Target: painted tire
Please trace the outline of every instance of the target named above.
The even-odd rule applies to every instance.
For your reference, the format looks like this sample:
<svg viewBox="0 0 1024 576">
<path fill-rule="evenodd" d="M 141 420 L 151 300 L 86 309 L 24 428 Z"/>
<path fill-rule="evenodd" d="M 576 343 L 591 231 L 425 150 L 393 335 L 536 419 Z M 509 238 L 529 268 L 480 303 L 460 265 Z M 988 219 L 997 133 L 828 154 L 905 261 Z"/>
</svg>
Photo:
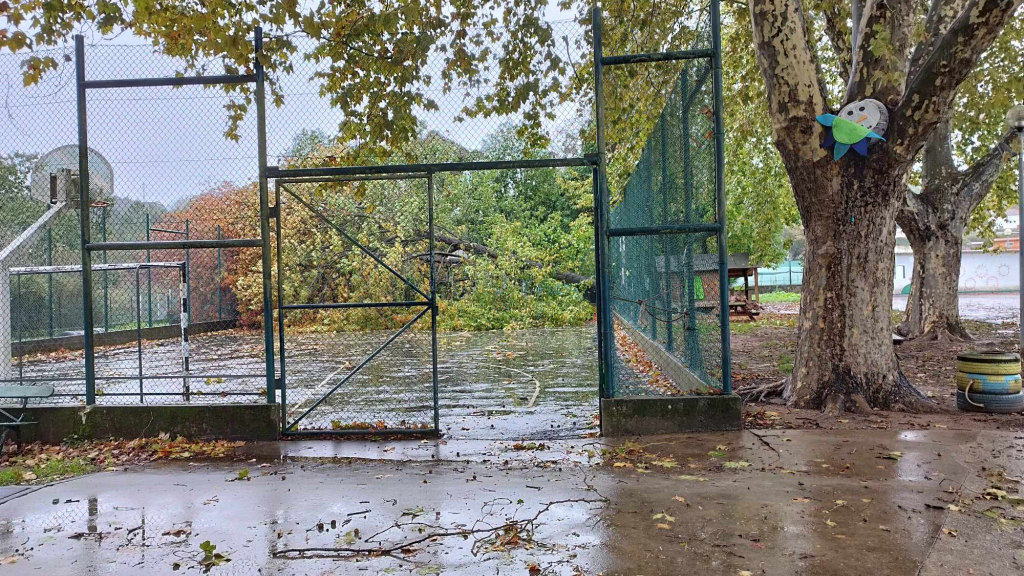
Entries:
<svg viewBox="0 0 1024 576">
<path fill-rule="evenodd" d="M 956 377 L 957 389 L 961 391 L 967 390 L 970 384 L 970 395 L 977 393 L 986 394 L 1016 394 L 1022 392 L 1022 381 L 1020 375 L 996 375 L 970 374 L 958 372 Z"/>
<path fill-rule="evenodd" d="M 991 375 L 1019 375 L 1021 372 L 1021 363 L 1020 359 L 1015 357 L 1013 360 L 1005 359 L 990 361 L 972 360 L 958 359 L 956 365 L 957 371 L 970 374 Z"/>
<path fill-rule="evenodd" d="M 959 410 L 971 412 L 1004 413 L 1018 413 L 1024 411 L 1024 394 L 1019 393 L 1010 395 L 994 394 L 967 393 L 957 390 L 956 403 Z"/>
<path fill-rule="evenodd" d="M 972 362 L 993 363 L 1020 362 L 1021 358 L 1015 353 L 999 351 L 984 352 L 974 351 L 965 351 L 957 355 L 957 360 Z"/>
</svg>

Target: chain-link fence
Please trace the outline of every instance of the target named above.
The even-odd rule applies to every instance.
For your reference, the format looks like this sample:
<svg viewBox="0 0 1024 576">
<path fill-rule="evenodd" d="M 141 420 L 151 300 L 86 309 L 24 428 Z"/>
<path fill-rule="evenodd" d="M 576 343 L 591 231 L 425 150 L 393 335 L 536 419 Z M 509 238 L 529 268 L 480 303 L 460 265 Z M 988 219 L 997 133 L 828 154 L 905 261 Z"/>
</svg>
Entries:
<svg viewBox="0 0 1024 576">
<path fill-rule="evenodd" d="M 87 398 L 80 217 L 83 208 L 78 197 L 79 158 L 75 52 L 72 48 L 0 55 L 0 78 L 4 91 L 4 130 L 0 131 L 0 211 L 5 215 L 0 234 L 0 248 L 7 247 L 0 263 L 0 352 L 11 359 L 0 363 L 3 383 L 23 385 L 52 384 L 56 392 L 46 403 L 84 403 Z M 257 175 L 255 122 L 242 122 L 244 138 L 234 142 L 223 137 L 229 94 L 196 86 L 180 87 L 131 87 L 86 92 L 90 202 L 87 209 L 91 242 L 111 244 L 152 241 L 238 238 L 259 208 L 248 190 Z M 239 326 L 244 320 L 235 290 L 229 285 L 250 249 L 111 249 L 91 252 L 96 403 L 261 401 L 266 388 L 260 340 Z M 180 64 L 145 45 L 93 45 L 86 50 L 87 80 L 175 76 Z M 27 87 L 21 79 L 32 58 L 52 58 L 58 67 Z"/>
<path fill-rule="evenodd" d="M 378 55 L 351 52 L 343 63 L 326 54 L 322 40 L 294 32 L 264 39 L 292 47 L 290 64 L 268 72 L 265 114 L 257 114 L 259 65 L 240 70 L 215 58 L 198 67 L 221 85 L 166 81 L 197 70 L 144 44 L 84 46 L 84 83 L 76 82 L 75 50 L 36 51 L 59 64 L 37 84 L 23 87 L 24 55 L 0 55 L 6 128 L 0 137 L 2 225 L 0 239 L 5 247 L 0 283 L 0 381 L 23 384 L 57 382 L 56 402 L 85 402 L 89 342 L 94 346 L 96 403 L 282 401 L 287 425 L 298 416 L 312 430 L 417 429 L 436 424 L 437 392 L 431 390 L 432 331 L 424 329 L 437 306 L 431 272 L 450 303 L 465 299 L 467 287 L 500 278 L 488 305 L 551 293 L 560 310 L 541 311 L 549 317 L 578 318 L 583 291 L 593 292 L 595 270 L 590 231 L 594 217 L 588 184 L 595 166 L 593 138 L 601 119 L 592 115 L 594 71 L 589 21 L 537 22 L 536 42 L 524 46 L 514 28 L 460 31 L 434 41 L 413 82 L 408 109 L 381 105 L 394 95 Z M 616 328 L 612 396 L 716 390 L 722 382 L 721 302 L 718 282 L 719 226 L 715 118 L 710 15 L 704 7 L 681 14 L 661 14 L 639 28 L 628 13 L 609 16 L 618 54 L 686 47 L 693 55 L 614 67 L 607 84 L 611 106 L 608 163 L 612 231 L 606 264 Z M 296 181 L 299 171 L 385 167 L 403 179 Z M 535 217 L 536 242 L 558 242 L 573 258 L 550 257 L 511 237 L 512 222 Z M 545 179 L 565 192 L 537 199 L 526 216 L 510 209 L 536 181 Z M 493 227 L 503 233 L 487 236 L 473 225 L 485 216 L 471 209 L 484 188 L 493 190 Z M 438 180 L 439 230 L 435 236 L 424 178 L 407 178 L 418 171 L 451 176 Z M 89 204 L 79 200 L 79 136 L 88 136 Z M 82 285 L 91 274 L 93 334 L 86 334 Z M 450 52 L 462 48 L 484 55 L 470 75 Z M 494 265 L 467 272 L 464 264 L 474 257 Z M 475 181 L 466 174 L 487 169 L 498 176 Z M 82 271 L 83 234 L 92 260 Z M 368 91 L 362 74 L 381 76 Z M 77 118 L 80 86 L 86 113 Z M 497 252 L 486 240 L 500 241 L 507 254 Z M 531 182 L 525 169 L 545 170 Z M 656 31 L 672 16 L 674 29 Z M 434 239 L 446 252 L 431 253 Z M 397 132 L 379 131 L 390 121 Z"/>
<path fill-rule="evenodd" d="M 627 108 L 621 100 L 609 105 L 608 129 L 610 201 L 608 270 L 614 339 L 609 396 L 615 397 L 717 393 L 723 389 L 723 327 L 729 312 L 722 302 L 720 230 L 716 148 L 722 146 L 714 125 L 717 112 L 713 82 L 714 65 L 710 4 L 678 16 L 675 40 L 688 51 L 662 63 L 657 55 L 641 64 L 608 68 L 608 100 L 633 95 Z M 626 42 L 626 50 L 651 51 L 645 36 L 618 38 L 611 24 L 619 21 L 614 14 L 605 23 L 612 41 Z"/>
</svg>

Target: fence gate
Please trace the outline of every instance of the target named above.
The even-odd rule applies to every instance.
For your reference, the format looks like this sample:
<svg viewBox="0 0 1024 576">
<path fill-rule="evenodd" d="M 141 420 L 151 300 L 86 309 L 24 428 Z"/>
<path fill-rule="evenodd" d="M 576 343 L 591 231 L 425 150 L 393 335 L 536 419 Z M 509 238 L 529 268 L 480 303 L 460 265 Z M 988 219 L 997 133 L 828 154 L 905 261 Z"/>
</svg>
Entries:
<svg viewBox="0 0 1024 576">
<path fill-rule="evenodd" d="M 431 257 L 433 250 L 433 179 L 427 173 L 309 179 L 279 179 L 275 181 L 276 215 L 276 272 L 278 353 L 280 360 L 278 387 L 284 434 L 436 433 L 438 429 L 438 397 L 435 282 Z M 400 218 L 378 218 L 374 211 L 383 205 Z"/>
</svg>

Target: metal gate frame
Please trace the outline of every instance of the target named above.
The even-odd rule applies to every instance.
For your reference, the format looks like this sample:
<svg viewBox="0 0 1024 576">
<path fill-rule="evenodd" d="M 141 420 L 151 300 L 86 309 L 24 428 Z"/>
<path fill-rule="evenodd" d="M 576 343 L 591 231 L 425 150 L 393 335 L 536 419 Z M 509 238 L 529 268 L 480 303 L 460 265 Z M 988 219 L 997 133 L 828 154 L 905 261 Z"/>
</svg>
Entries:
<svg viewBox="0 0 1024 576">
<path fill-rule="evenodd" d="M 96 251 L 259 247 L 262 253 L 263 321 L 267 403 L 274 403 L 280 386 L 282 410 L 286 399 L 282 329 L 280 378 L 276 378 L 273 329 L 273 297 L 271 277 L 270 220 L 274 219 L 280 233 L 280 184 L 299 182 L 426 178 L 428 182 L 428 208 L 431 274 L 430 293 L 424 301 L 379 303 L 350 303 L 346 306 L 422 306 L 431 312 L 434 397 L 434 430 L 388 430 L 384 433 L 439 433 L 436 330 L 437 307 L 434 276 L 433 181 L 434 173 L 540 168 L 589 167 L 593 175 L 598 340 L 599 388 L 601 399 L 609 395 L 615 341 L 611 319 L 607 253 L 611 237 L 640 234 L 712 232 L 718 234 L 721 285 L 727 288 L 726 233 L 724 177 L 724 139 L 720 0 L 710 0 L 712 47 L 708 49 L 606 56 L 602 52 L 600 7 L 592 10 L 595 114 L 598 152 L 581 157 L 421 164 L 300 168 L 285 168 L 267 165 L 265 74 L 259 58 L 254 58 L 252 74 L 86 80 L 84 39 L 80 34 L 75 37 L 80 203 L 89 206 L 87 94 L 88 90 L 162 86 L 169 87 L 195 85 L 253 85 L 257 127 L 260 238 L 126 242 L 94 242 L 90 235 L 89 210 L 80 210 L 81 257 L 83 294 L 84 359 L 87 406 L 96 404 L 92 300 L 92 253 Z M 713 67 L 714 125 L 718 221 L 699 230 L 690 225 L 651 227 L 638 231 L 609 229 L 610 203 L 607 180 L 606 127 L 602 67 L 701 58 L 710 59 Z M 719 327 L 722 335 L 723 393 L 731 393 L 729 327 L 726 313 Z M 369 431 L 290 431 L 282 418 L 283 433 L 350 434 Z M 262 30 L 254 27 L 253 49 L 256 56 L 262 52 Z M 270 206 L 268 180 L 277 180 L 275 206 Z M 721 290 L 721 306 L 726 310 L 728 302 L 727 290 Z M 278 275 L 278 306 L 280 302 L 281 279 Z M 279 327 L 284 325 L 278 309 Z M 280 270 L 280 251 L 277 264 Z"/>
<path fill-rule="evenodd" d="M 439 397 L 437 351 L 437 308 L 435 273 L 434 186 L 433 173 L 409 173 L 386 175 L 324 176 L 280 178 L 275 179 L 275 205 L 269 208 L 276 220 L 277 320 L 280 374 L 275 385 L 280 395 L 282 433 L 288 435 L 342 435 L 401 434 L 434 435 L 439 434 Z M 432 428 L 355 429 L 333 430 L 298 430 L 298 424 L 424 316 L 430 311 L 431 359 L 433 408 Z M 305 199 L 291 189 L 289 185 L 335 182 L 399 180 L 410 180 L 425 179 L 427 183 L 427 213 L 430 262 L 429 290 L 426 294 L 412 282 L 390 266 Z M 282 225 L 282 191 L 387 271 L 421 296 L 424 300 L 328 303 L 285 303 L 283 296 L 283 280 L 284 270 L 281 253 Z M 399 307 L 415 308 L 420 306 L 424 309 L 368 355 L 335 385 L 297 417 L 289 421 L 287 398 L 285 312 L 289 310 L 309 310 Z"/>
</svg>

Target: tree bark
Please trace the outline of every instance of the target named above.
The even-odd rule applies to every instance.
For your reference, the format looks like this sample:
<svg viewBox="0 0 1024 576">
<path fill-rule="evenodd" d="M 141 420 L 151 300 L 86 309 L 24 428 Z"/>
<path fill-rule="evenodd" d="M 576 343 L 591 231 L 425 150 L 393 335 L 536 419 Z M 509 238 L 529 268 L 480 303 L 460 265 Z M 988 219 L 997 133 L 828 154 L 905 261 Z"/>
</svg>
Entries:
<svg viewBox="0 0 1024 576">
<path fill-rule="evenodd" d="M 858 0 L 851 15 L 854 25 L 850 78 L 845 89 L 845 102 L 866 98 L 878 99 L 890 110 L 888 140 L 874 144 L 867 159 L 850 154 L 837 164 L 821 146 L 826 134 L 814 117 L 828 111 L 829 84 L 819 71 L 801 0 L 749 0 L 753 39 L 763 77 L 776 146 L 786 167 L 805 229 L 807 245 L 795 369 L 786 387 L 786 397 L 796 406 L 836 412 L 878 409 L 937 410 L 937 406 L 913 387 L 900 370 L 892 344 L 891 316 L 896 214 L 905 196 L 907 174 L 932 131 L 948 114 L 953 95 L 1014 12 L 1021 0 L 954 0 L 932 0 L 937 11 L 953 10 L 955 17 L 939 19 L 933 17 L 920 45 L 912 51 L 914 3 L 908 0 Z"/>
<path fill-rule="evenodd" d="M 897 333 L 908 338 L 928 338 L 940 340 L 958 339 L 971 340 L 971 336 L 962 323 L 958 307 L 958 286 L 962 255 L 962 226 L 955 226 L 956 230 L 951 230 L 947 227 L 928 229 L 907 233 L 914 255 L 910 294 Z"/>
<path fill-rule="evenodd" d="M 920 411 L 933 409 L 935 405 L 917 391 L 900 371 L 892 344 L 891 315 L 895 236 L 895 216 L 904 187 L 902 175 L 906 167 L 873 168 L 858 158 L 841 166 L 825 164 L 826 171 L 789 171 L 801 214 L 807 240 L 795 366 L 785 393 L 790 402 L 798 407 L 817 408 L 832 413 L 868 411 L 872 408 Z"/>
<path fill-rule="evenodd" d="M 950 122 L 946 120 L 938 125 L 924 147 L 921 191 L 918 195 L 908 189 L 896 219 L 909 240 L 914 256 L 910 295 L 897 333 L 908 338 L 955 339 L 970 340 L 971 336 L 962 324 L 958 307 L 958 288 L 962 257 L 963 238 L 970 215 L 989 192 L 1010 152 L 1008 142 L 1013 135 L 1009 132 L 983 157 L 965 172 L 957 169 L 950 151 Z"/>
</svg>

